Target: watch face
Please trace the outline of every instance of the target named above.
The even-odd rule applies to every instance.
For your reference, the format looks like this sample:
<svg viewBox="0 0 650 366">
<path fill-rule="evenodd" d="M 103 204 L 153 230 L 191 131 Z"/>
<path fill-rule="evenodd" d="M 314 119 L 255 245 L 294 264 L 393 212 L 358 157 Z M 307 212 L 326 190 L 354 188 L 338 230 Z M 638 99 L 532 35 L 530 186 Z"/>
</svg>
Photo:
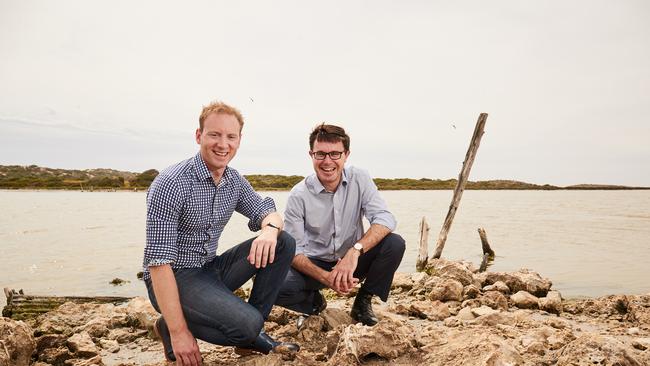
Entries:
<svg viewBox="0 0 650 366">
<path fill-rule="evenodd" d="M 360 251 L 363 251 L 363 246 L 359 243 L 355 243 L 354 246 L 354 248 Z"/>
</svg>

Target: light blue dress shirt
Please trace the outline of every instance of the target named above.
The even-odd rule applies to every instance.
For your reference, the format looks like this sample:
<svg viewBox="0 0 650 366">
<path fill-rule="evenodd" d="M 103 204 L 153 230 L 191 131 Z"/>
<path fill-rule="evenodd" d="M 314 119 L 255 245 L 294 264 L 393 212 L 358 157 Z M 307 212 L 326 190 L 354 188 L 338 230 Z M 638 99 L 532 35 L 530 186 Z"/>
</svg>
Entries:
<svg viewBox="0 0 650 366">
<path fill-rule="evenodd" d="M 385 202 L 380 195 L 376 186 L 368 173 L 364 170 L 350 166 L 344 168 L 341 182 L 335 193 L 327 192 L 315 174 L 310 175 L 293 187 L 289 196 L 285 212 L 285 221 L 284 230 L 294 237 L 296 241 L 296 255 L 303 254 L 309 257 L 329 261 L 334 261 L 343 257 L 346 253 L 364 234 L 362 219 L 364 215 L 369 223 L 382 225 L 393 231 L 397 225 L 394 217 L 388 210 Z"/>
</svg>

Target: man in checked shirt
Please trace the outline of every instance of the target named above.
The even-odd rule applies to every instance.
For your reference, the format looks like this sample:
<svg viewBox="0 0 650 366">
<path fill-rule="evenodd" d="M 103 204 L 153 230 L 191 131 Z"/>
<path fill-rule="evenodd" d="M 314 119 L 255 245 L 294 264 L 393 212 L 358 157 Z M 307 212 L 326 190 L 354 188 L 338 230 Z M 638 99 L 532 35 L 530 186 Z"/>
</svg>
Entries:
<svg viewBox="0 0 650 366">
<path fill-rule="evenodd" d="M 153 182 L 147 194 L 146 242 L 143 265 L 145 282 L 153 307 L 163 315 L 155 324 L 154 329 L 162 339 L 167 360 L 176 361 L 178 365 L 201 365 L 202 361 L 196 338 L 219 345 L 234 346 L 239 354 L 254 351 L 266 353 L 282 348 L 297 352 L 299 345 L 275 341 L 263 331 L 263 325 L 276 299 L 280 285 L 286 276 L 295 252 L 295 240 L 282 230 L 283 222 L 271 198 L 262 198 L 239 173 L 228 165 L 235 155 L 240 144 L 243 119 L 238 110 L 221 102 L 215 102 L 203 108 L 196 133 L 196 141 L 200 146 L 199 152 L 193 157 L 165 169 Z M 260 234 L 216 256 L 216 251 L 220 235 L 235 210 L 249 219 L 248 227 L 253 231 L 260 230 Z M 254 275 L 255 279 L 248 304 L 232 293 Z"/>
<path fill-rule="evenodd" d="M 277 300 L 277 304 L 307 315 L 316 314 L 325 308 L 326 302 L 319 290 L 328 287 L 340 294 L 348 294 L 360 280 L 365 280 L 359 289 L 350 313 L 352 318 L 368 326 L 374 326 L 378 321 L 372 309 L 371 300 L 375 295 L 386 302 L 394 274 L 400 263 L 405 250 L 405 242 L 400 236 L 392 232 L 396 226 L 396 221 L 378 191 L 372 179 L 366 171 L 345 164 L 350 154 L 350 138 L 343 128 L 322 123 L 312 131 L 309 138 L 310 155 L 315 173 L 307 177 L 291 189 L 285 212 L 285 230 L 296 239 L 296 254 Z M 371 226 L 364 231 L 362 220 L 365 215 Z"/>
</svg>

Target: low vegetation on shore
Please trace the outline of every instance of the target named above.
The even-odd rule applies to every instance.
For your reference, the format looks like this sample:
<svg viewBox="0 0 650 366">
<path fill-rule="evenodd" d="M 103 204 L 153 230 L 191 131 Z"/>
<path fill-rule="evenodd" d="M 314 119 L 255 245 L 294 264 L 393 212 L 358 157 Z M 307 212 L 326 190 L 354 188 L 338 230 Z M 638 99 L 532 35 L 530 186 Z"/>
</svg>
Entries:
<svg viewBox="0 0 650 366">
<path fill-rule="evenodd" d="M 35 165 L 25 166 L 0 166 L 0 189 L 53 189 L 76 190 L 146 190 L 159 172 L 153 168 L 140 173 L 127 172 L 110 169 L 71 170 L 40 167 Z M 636 189 L 650 189 L 650 187 L 633 187 L 609 185 L 583 184 L 562 187 L 547 184 L 541 185 L 511 180 L 490 180 L 484 181 L 468 182 L 465 189 L 472 190 L 559 190 L 563 189 L 574 190 L 613 190 Z M 388 179 L 384 178 L 373 179 L 380 190 L 453 190 L 456 185 L 457 179 L 449 179 L 445 180 L 424 178 L 419 179 L 405 178 Z M 294 175 L 289 176 L 279 175 L 245 175 L 248 180 L 256 190 L 276 190 L 280 191 L 289 190 L 305 177 Z"/>
</svg>

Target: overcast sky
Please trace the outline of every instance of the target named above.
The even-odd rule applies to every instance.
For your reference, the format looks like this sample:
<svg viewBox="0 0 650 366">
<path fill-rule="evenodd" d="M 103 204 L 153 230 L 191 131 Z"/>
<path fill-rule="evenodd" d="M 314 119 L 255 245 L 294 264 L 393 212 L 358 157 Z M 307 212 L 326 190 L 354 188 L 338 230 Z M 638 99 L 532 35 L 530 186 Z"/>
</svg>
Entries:
<svg viewBox="0 0 650 366">
<path fill-rule="evenodd" d="M 240 108 L 245 118 L 242 145 L 231 165 L 245 174 L 310 174 L 307 137 L 312 127 L 322 121 L 342 125 L 352 137 L 350 164 L 368 169 L 374 177 L 456 178 L 480 112 L 490 114 L 470 180 L 513 179 L 542 184 L 600 183 L 650 186 L 650 1 L 630 1 L 326 1 L 190 1 L 168 5 L 158 1 L 62 1 L 0 0 L 0 164 L 38 165 L 59 168 L 110 168 L 133 171 L 163 168 L 193 155 L 197 150 L 193 135 L 202 106 L 217 98 Z"/>
</svg>

